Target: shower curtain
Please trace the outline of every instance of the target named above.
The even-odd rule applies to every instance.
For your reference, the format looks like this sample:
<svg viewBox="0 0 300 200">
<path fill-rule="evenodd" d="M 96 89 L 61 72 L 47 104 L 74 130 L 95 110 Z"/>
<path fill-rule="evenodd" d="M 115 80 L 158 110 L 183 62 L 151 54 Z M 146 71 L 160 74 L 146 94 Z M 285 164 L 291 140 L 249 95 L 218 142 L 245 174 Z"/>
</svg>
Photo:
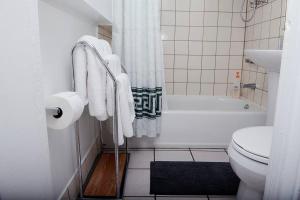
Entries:
<svg viewBox="0 0 300 200">
<path fill-rule="evenodd" d="M 135 106 L 136 118 L 134 122 L 134 130 L 135 136 L 140 137 L 145 135 L 151 137 L 156 137 L 160 132 L 161 126 L 162 102 L 164 91 L 164 74 L 163 67 L 162 44 L 160 37 L 160 0 L 114 0 L 113 32 L 112 36 L 113 40 L 112 44 L 114 53 L 120 56 L 131 80 L 132 90 L 135 102 Z"/>
</svg>

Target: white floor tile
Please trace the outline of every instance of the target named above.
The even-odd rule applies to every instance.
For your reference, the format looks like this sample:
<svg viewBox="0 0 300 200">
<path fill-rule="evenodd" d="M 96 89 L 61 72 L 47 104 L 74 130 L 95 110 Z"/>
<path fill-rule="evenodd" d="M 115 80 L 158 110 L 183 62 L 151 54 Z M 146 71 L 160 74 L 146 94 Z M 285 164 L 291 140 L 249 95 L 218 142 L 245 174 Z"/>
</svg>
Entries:
<svg viewBox="0 0 300 200">
<path fill-rule="evenodd" d="M 164 151 L 189 151 L 189 148 L 157 148 L 154 150 L 161 151 L 159 150 Z"/>
<path fill-rule="evenodd" d="M 125 189 L 124 196 L 153 196 L 149 193 L 150 191 L 150 170 L 148 169 L 128 169 L 127 174 L 125 185 Z"/>
<path fill-rule="evenodd" d="M 150 168 L 150 162 L 154 160 L 154 150 L 136 150 L 132 151 L 133 150 L 129 151 L 130 155 L 129 166 L 129 168 Z"/>
<path fill-rule="evenodd" d="M 206 148 L 190 148 L 191 151 L 201 151 L 216 152 L 223 152 L 226 151 L 222 148 L 210 148 L 212 149 Z"/>
<path fill-rule="evenodd" d="M 193 156 L 195 160 L 195 161 L 210 162 L 229 162 L 229 158 L 225 151 L 206 151 L 199 150 L 195 151 L 192 151 Z"/>
<path fill-rule="evenodd" d="M 155 161 L 193 161 L 192 157 L 190 153 L 190 151 L 172 151 L 160 150 L 156 150 L 155 153 Z"/>
<path fill-rule="evenodd" d="M 236 200 L 236 196 L 224 196 L 212 195 L 208 197 L 210 198 L 208 199 L 213 200 Z"/>
<path fill-rule="evenodd" d="M 206 200 L 209 198 L 203 197 L 185 197 L 173 196 L 171 197 L 156 197 L 156 200 Z"/>
<path fill-rule="evenodd" d="M 155 200 L 155 198 L 153 197 L 124 197 L 123 200 Z"/>
</svg>

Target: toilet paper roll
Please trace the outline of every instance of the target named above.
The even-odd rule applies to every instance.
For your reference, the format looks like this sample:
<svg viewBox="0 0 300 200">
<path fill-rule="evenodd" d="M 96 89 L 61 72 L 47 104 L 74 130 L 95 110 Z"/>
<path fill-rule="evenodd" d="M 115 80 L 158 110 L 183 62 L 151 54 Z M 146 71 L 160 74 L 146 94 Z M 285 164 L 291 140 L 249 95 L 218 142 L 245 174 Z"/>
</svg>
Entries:
<svg viewBox="0 0 300 200">
<path fill-rule="evenodd" d="M 80 97 L 74 92 L 63 92 L 50 96 L 46 101 L 46 107 L 57 107 L 61 108 L 63 115 L 59 118 L 57 118 L 53 117 L 53 114 L 49 113 L 46 114 L 47 124 L 48 127 L 52 129 L 63 129 L 67 127 L 79 119 L 82 113 L 84 108 L 84 104 Z"/>
</svg>

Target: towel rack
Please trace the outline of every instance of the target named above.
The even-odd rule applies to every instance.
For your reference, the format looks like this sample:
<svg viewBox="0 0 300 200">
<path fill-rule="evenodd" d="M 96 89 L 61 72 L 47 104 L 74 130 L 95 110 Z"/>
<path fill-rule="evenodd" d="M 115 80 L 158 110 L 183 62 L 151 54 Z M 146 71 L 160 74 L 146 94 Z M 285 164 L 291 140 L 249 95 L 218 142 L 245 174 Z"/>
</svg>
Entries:
<svg viewBox="0 0 300 200">
<path fill-rule="evenodd" d="M 118 119 L 117 92 L 117 82 L 116 78 L 110 69 L 109 70 L 108 64 L 103 58 L 94 46 L 84 41 L 81 41 L 76 43 L 72 50 L 72 59 L 73 81 L 73 90 L 75 91 L 76 87 L 75 78 L 74 55 L 74 53 L 76 49 L 81 47 L 82 48 L 86 51 L 87 48 L 90 49 L 102 64 L 104 68 L 113 82 L 114 92 L 114 104 L 113 127 L 113 137 L 114 143 L 115 163 L 115 167 L 116 183 L 115 181 L 116 189 L 116 197 L 119 198 L 120 196 L 120 189 L 119 161 L 119 157 L 118 134 Z M 80 198 L 82 198 L 87 199 L 83 197 L 83 181 L 82 174 L 81 161 L 82 161 L 80 149 L 79 125 L 79 123 L 77 120 L 75 127 L 76 140 L 77 162 L 79 174 L 80 194 Z M 126 140 L 126 157 L 127 155 L 128 150 L 127 143 L 127 138 Z M 125 73 L 127 73 L 126 69 L 122 64 L 121 66 L 122 68 Z"/>
</svg>

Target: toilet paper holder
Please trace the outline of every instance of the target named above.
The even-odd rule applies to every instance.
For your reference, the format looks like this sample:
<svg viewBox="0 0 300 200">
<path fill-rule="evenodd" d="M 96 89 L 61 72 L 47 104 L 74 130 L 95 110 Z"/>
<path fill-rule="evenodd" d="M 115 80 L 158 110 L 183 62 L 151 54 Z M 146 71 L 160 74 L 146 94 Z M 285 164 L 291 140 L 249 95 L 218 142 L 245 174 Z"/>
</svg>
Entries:
<svg viewBox="0 0 300 200">
<path fill-rule="evenodd" d="M 58 119 L 59 118 L 63 115 L 63 110 L 59 107 L 46 107 L 46 112 L 52 115 L 53 117 Z"/>
</svg>

